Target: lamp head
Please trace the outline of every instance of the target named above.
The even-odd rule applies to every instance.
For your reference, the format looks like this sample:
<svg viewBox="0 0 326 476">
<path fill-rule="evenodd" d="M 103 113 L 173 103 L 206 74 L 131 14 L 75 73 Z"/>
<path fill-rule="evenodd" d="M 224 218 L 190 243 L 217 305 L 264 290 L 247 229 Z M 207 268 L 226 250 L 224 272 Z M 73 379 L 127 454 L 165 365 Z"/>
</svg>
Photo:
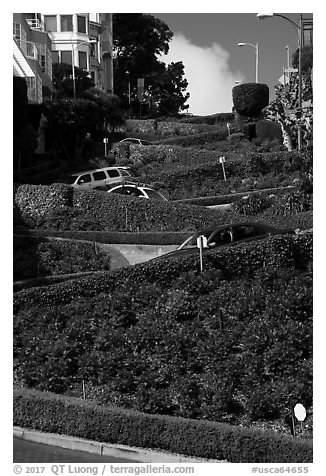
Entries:
<svg viewBox="0 0 326 476">
<path fill-rule="evenodd" d="M 274 13 L 258 13 L 256 16 L 257 19 L 261 20 L 275 16 L 274 15 Z"/>
<path fill-rule="evenodd" d="M 241 42 L 237 44 L 239 47 L 243 46 L 247 43 Z"/>
</svg>

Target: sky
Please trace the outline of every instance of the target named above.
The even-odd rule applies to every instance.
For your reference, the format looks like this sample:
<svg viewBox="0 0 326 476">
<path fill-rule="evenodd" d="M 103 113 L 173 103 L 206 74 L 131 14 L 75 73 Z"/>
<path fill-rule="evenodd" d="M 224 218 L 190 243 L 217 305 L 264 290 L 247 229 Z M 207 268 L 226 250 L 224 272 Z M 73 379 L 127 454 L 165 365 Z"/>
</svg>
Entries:
<svg viewBox="0 0 326 476">
<path fill-rule="evenodd" d="M 167 63 L 182 61 L 185 68 L 185 76 L 189 84 L 187 90 L 190 94 L 189 105 L 189 112 L 196 115 L 214 114 L 220 112 L 231 112 L 232 106 L 232 88 L 236 85 L 236 81 L 249 82 L 256 82 L 256 46 L 258 42 L 258 82 L 267 84 L 270 91 L 270 99 L 274 98 L 274 87 L 282 75 L 283 69 L 287 67 L 288 51 L 291 65 L 291 58 L 298 46 L 298 39 L 297 30 L 293 24 L 282 18 L 276 17 L 260 20 L 255 17 L 257 13 L 267 12 L 259 10 L 251 13 L 154 13 L 151 14 L 165 22 L 174 34 L 169 46 L 169 53 L 159 59 Z M 298 24 L 301 13 L 281 13 Z M 254 46 L 238 46 L 238 42 L 249 43 Z M 304 18 L 313 17 L 313 13 L 303 13 Z"/>
</svg>

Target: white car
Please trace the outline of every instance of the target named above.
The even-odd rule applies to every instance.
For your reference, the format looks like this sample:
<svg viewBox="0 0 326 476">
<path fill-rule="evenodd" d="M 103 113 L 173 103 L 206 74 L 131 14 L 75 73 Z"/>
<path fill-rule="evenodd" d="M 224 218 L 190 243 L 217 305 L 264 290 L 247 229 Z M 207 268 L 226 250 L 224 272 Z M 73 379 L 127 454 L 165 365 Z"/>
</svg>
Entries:
<svg viewBox="0 0 326 476">
<path fill-rule="evenodd" d="M 85 189 L 90 188 L 95 188 L 112 184 L 122 183 L 126 180 L 136 179 L 133 172 L 130 167 L 116 166 L 111 167 L 106 167 L 99 169 L 90 170 L 81 172 L 77 172 L 67 176 L 64 176 L 56 180 L 56 182 L 65 183 L 70 185 L 75 188 L 81 188 Z"/>
<path fill-rule="evenodd" d="M 123 195 L 128 196 L 132 196 L 140 198 L 153 199 L 163 201 L 167 201 L 167 198 L 165 197 L 159 192 L 145 185 L 126 183 L 116 186 L 108 190 L 108 193 L 114 193 Z"/>
</svg>

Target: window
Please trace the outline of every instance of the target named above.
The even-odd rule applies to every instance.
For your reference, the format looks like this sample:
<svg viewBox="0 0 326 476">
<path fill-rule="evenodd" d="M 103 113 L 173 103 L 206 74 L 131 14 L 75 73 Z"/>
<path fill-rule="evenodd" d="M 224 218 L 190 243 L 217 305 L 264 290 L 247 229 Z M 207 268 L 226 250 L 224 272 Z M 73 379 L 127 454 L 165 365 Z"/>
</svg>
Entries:
<svg viewBox="0 0 326 476">
<path fill-rule="evenodd" d="M 118 170 L 108 170 L 107 173 L 110 179 L 111 178 L 119 177 L 120 175 Z"/>
<path fill-rule="evenodd" d="M 72 52 L 70 51 L 61 51 L 61 63 L 63 63 L 67 64 L 72 65 Z"/>
<path fill-rule="evenodd" d="M 229 243 L 233 241 L 231 231 L 230 229 L 224 229 L 214 234 L 214 233 L 209 237 L 208 238 L 208 243 L 209 247 L 211 247 L 220 246 Z"/>
<path fill-rule="evenodd" d="M 104 180 L 106 179 L 106 175 L 104 171 L 98 171 L 100 172 L 95 172 L 93 173 L 93 177 L 95 181 Z"/>
<path fill-rule="evenodd" d="M 73 15 L 61 15 L 61 31 L 73 31 L 72 16 Z"/>
<path fill-rule="evenodd" d="M 146 189 L 146 192 L 149 198 L 155 199 L 158 200 L 165 201 L 165 198 L 158 192 L 150 189 Z"/>
<path fill-rule="evenodd" d="M 90 51 L 90 56 L 94 57 L 98 56 L 96 54 L 97 48 L 96 49 L 97 45 L 94 43 L 90 43 L 89 47 Z"/>
<path fill-rule="evenodd" d="M 80 184 L 87 183 L 91 182 L 91 175 L 89 174 L 85 174 L 87 175 L 83 175 L 79 178 L 77 183 Z"/>
<path fill-rule="evenodd" d="M 127 170 L 121 169 L 120 171 L 122 176 L 132 177 L 131 176 L 131 175 Z"/>
<path fill-rule="evenodd" d="M 83 16 L 79 16 L 78 14 L 77 19 L 77 24 L 78 32 L 82 33 L 86 33 L 86 18 Z"/>
<path fill-rule="evenodd" d="M 14 21 L 13 26 L 13 36 L 19 41 L 21 38 L 21 25 L 19 23 L 15 23 Z"/>
<path fill-rule="evenodd" d="M 125 187 L 126 189 L 126 194 L 132 196 L 140 197 L 143 196 L 143 197 L 145 196 L 142 191 L 134 187 Z"/>
<path fill-rule="evenodd" d="M 52 63 L 55 64 L 59 63 L 59 52 L 57 51 L 52 51 Z"/>
<path fill-rule="evenodd" d="M 87 56 L 86 52 L 80 51 L 79 52 L 79 68 L 83 69 L 87 69 Z"/>
<path fill-rule="evenodd" d="M 57 30 L 57 20 L 55 15 L 51 16 L 45 16 L 44 19 L 45 26 L 45 30 L 51 32 L 56 32 Z"/>
<path fill-rule="evenodd" d="M 247 225 L 243 225 L 245 226 L 238 226 L 234 227 L 235 240 L 237 241 L 240 240 L 244 240 L 252 237 L 261 235 L 265 234 L 264 230 L 261 229 L 253 226 Z"/>
</svg>

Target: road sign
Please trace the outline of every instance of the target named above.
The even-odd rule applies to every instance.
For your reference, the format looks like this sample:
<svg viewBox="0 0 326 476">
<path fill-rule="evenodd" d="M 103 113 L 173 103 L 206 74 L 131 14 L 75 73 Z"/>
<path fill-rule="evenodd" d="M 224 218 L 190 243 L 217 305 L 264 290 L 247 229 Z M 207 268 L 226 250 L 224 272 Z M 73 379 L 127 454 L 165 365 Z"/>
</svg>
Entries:
<svg viewBox="0 0 326 476">
<path fill-rule="evenodd" d="M 207 238 L 205 236 L 201 235 L 197 238 L 197 247 L 199 248 L 203 247 L 201 248 L 206 248 L 208 247 L 207 242 Z"/>
<path fill-rule="evenodd" d="M 298 69 L 294 68 L 288 68 L 284 70 L 285 72 L 290 73 L 297 73 L 298 71 Z"/>
<path fill-rule="evenodd" d="M 305 407 L 301 404 L 299 403 L 300 404 L 296 404 L 294 408 L 294 413 L 297 419 L 297 420 L 301 422 L 305 420 L 306 416 L 306 411 Z"/>
<path fill-rule="evenodd" d="M 219 158 L 219 162 L 222 166 L 223 174 L 225 182 L 226 181 L 226 177 L 224 165 L 225 161 L 225 157 L 224 156 L 220 156 Z"/>
<path fill-rule="evenodd" d="M 109 139 L 108 141 L 108 138 L 105 138 L 103 139 L 103 143 L 106 143 L 104 144 L 108 143 Z"/>
</svg>

